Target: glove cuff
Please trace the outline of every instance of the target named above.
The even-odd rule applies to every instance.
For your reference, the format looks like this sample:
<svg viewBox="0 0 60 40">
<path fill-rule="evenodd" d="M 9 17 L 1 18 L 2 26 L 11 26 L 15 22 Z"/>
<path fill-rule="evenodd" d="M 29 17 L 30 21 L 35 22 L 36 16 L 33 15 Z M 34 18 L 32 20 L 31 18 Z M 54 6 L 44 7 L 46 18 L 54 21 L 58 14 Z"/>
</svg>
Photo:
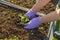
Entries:
<svg viewBox="0 0 60 40">
<path fill-rule="evenodd" d="M 39 26 L 40 24 L 40 17 L 41 16 L 37 17 L 37 20 Z"/>
<path fill-rule="evenodd" d="M 37 12 L 30 9 L 25 15 L 26 16 L 30 19 L 32 19 L 35 15 Z"/>
</svg>

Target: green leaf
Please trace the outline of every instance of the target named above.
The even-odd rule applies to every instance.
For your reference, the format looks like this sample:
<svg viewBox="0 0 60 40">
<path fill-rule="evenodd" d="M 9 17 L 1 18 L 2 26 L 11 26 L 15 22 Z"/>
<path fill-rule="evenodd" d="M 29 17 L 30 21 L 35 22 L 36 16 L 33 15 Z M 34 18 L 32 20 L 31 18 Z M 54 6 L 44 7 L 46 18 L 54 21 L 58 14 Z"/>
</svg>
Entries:
<svg viewBox="0 0 60 40">
<path fill-rule="evenodd" d="M 59 1 L 58 7 L 60 8 L 60 3 Z"/>
<path fill-rule="evenodd" d="M 4 40 L 8 40 L 6 37 Z"/>
<path fill-rule="evenodd" d="M 54 36 L 52 40 L 57 40 L 59 39 L 56 39 Z"/>
<path fill-rule="evenodd" d="M 18 14 L 19 17 L 21 17 L 21 21 L 20 24 L 23 25 L 27 22 L 29 21 L 28 17 L 25 16 L 21 14 Z"/>
</svg>

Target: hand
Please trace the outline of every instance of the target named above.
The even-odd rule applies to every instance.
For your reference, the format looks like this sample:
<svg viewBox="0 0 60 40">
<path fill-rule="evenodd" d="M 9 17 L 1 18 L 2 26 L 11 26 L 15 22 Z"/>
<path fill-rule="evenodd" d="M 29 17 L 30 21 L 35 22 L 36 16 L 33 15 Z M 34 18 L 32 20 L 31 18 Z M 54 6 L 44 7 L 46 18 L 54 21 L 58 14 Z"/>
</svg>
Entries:
<svg viewBox="0 0 60 40">
<path fill-rule="evenodd" d="M 37 12 L 33 11 L 34 10 L 30 10 L 24 15 L 26 16 L 30 19 L 32 19 L 35 15 Z"/>
<path fill-rule="evenodd" d="M 29 22 L 26 24 L 25 24 L 24 28 L 27 29 L 32 29 L 37 28 L 40 24 L 40 19 L 39 21 L 40 17 L 35 17 L 37 18 L 34 18 Z"/>
</svg>

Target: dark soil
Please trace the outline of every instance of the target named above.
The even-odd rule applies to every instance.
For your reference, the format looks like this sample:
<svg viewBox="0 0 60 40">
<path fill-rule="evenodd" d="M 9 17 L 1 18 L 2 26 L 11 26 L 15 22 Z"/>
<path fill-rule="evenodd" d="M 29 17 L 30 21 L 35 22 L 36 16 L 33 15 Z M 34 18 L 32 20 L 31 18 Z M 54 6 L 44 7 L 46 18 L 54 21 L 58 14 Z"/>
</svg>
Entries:
<svg viewBox="0 0 60 40">
<path fill-rule="evenodd" d="M 24 13 L 22 14 L 26 13 L 23 11 L 19 12 L 13 9 L 11 9 L 8 7 L 1 4 L 0 5 L 0 39 L 9 38 L 15 36 L 19 37 L 21 40 L 41 40 L 39 39 L 44 40 L 45 37 L 47 33 L 48 29 L 48 26 L 47 28 L 48 24 L 47 26 L 45 25 L 44 24 L 42 25 L 38 28 L 31 30 L 27 30 L 23 28 L 24 27 L 20 25 L 19 22 L 21 21 L 19 16 L 17 15 L 20 13 Z M 44 27 L 42 26 L 44 25 Z"/>
<path fill-rule="evenodd" d="M 4 5 L 0 4 L 0 39 L 9 38 L 15 36 L 19 37 L 20 40 L 44 40 L 47 34 L 48 30 L 49 26 L 48 28 L 49 24 L 45 24 L 39 25 L 41 26 L 37 28 L 32 30 L 27 30 L 23 28 L 24 27 L 20 25 L 19 22 L 21 21 L 20 17 L 18 17 L 19 12 L 20 13 L 24 14 L 26 12 L 22 11 L 19 11 L 12 9 L 11 8 Z M 6 0 L 8 1 L 18 5 L 21 6 L 29 8 L 31 8 L 35 3 L 35 1 L 31 0 L 33 1 L 27 0 Z M 55 6 L 56 4 L 51 2 L 46 6 L 45 7 L 45 8 L 41 10 L 40 11 L 40 12 L 47 13 L 48 13 L 55 10 Z M 30 4 L 30 5 L 29 6 L 29 4 Z M 26 6 L 24 6 L 24 5 L 25 5 Z M 48 11 L 47 12 L 47 10 L 48 10 Z"/>
<path fill-rule="evenodd" d="M 32 7 L 36 2 L 36 0 L 5 0 L 7 1 L 20 6 L 28 8 L 32 8 Z M 39 11 L 46 14 L 48 14 L 50 12 L 55 10 L 56 4 L 57 4 L 59 0 L 51 0 L 51 2 L 50 2 L 41 10 Z"/>
</svg>

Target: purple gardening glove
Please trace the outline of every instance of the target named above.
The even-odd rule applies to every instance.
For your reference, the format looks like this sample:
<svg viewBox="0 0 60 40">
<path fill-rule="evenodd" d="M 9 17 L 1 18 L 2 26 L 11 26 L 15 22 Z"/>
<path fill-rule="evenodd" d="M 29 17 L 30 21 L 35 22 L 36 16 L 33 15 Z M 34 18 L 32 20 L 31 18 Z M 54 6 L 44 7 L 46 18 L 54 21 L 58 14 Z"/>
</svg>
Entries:
<svg viewBox="0 0 60 40">
<path fill-rule="evenodd" d="M 32 29 L 37 28 L 40 24 L 40 19 L 39 21 L 40 16 L 35 18 L 34 18 L 29 22 L 26 24 L 25 24 L 24 28 L 27 29 Z"/>
<path fill-rule="evenodd" d="M 30 19 L 31 19 L 36 15 L 34 14 L 38 13 L 30 9 L 25 15 L 26 16 Z"/>
</svg>

